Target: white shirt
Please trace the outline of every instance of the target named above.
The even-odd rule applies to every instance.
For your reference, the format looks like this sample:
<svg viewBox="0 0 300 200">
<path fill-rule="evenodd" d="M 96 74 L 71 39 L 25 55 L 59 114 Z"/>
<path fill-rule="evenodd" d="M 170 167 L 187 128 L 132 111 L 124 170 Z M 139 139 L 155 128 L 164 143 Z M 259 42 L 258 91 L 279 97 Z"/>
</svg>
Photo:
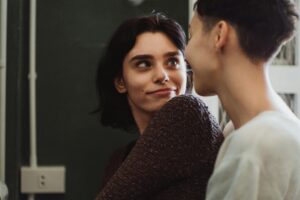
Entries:
<svg viewBox="0 0 300 200">
<path fill-rule="evenodd" d="M 209 181 L 207 191 L 207 200 L 278 200 L 300 200 L 300 124 L 299 120 L 279 112 L 273 111 L 268 111 L 260 114 L 243 126 L 229 134 L 222 145 L 217 158 L 214 171 Z"/>
</svg>

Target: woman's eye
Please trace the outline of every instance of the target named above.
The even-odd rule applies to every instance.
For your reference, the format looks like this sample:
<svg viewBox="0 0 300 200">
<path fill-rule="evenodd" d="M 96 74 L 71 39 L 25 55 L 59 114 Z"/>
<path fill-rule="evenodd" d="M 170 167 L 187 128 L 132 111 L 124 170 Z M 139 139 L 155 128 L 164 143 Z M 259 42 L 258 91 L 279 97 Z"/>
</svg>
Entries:
<svg viewBox="0 0 300 200">
<path fill-rule="evenodd" d="M 151 63 L 148 61 L 140 61 L 136 63 L 136 67 L 141 68 L 146 68 L 151 67 Z"/>
<path fill-rule="evenodd" d="M 179 62 L 180 61 L 176 58 L 170 58 L 167 63 L 167 64 L 169 67 L 173 67 L 177 68 L 180 67 Z"/>
</svg>

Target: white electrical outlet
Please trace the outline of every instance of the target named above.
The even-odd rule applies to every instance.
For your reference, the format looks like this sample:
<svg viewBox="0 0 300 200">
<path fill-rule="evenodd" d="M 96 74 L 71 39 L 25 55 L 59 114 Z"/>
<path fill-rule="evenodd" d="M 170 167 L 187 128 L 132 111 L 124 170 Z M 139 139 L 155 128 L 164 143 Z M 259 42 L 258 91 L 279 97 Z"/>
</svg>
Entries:
<svg viewBox="0 0 300 200">
<path fill-rule="evenodd" d="M 64 193 L 65 191 L 65 167 L 63 166 L 44 166 L 42 167 L 22 167 L 21 170 L 21 192 L 24 193 Z"/>
</svg>

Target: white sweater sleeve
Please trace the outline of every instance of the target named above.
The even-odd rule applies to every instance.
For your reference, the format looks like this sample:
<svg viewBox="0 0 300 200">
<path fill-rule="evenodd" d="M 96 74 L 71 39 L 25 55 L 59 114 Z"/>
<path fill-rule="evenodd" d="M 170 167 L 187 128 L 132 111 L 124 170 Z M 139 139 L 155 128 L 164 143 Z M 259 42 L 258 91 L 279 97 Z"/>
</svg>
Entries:
<svg viewBox="0 0 300 200">
<path fill-rule="evenodd" d="M 300 122 L 283 113 L 272 111 L 262 113 L 253 119 L 245 125 L 232 133 L 226 138 L 219 152 L 214 171 L 209 181 L 207 191 L 206 199 L 209 200 L 300 200 Z"/>
<path fill-rule="evenodd" d="M 223 162 L 216 168 L 214 173 L 209 182 L 208 187 L 207 196 L 207 200 L 236 200 L 240 199 L 247 200 L 252 200 L 257 199 L 259 190 L 260 174 L 260 170 L 259 166 L 255 164 L 253 160 L 247 156 L 240 156 L 242 157 L 229 159 Z"/>
<path fill-rule="evenodd" d="M 280 158 L 276 161 L 276 159 L 270 158 L 270 160 L 262 160 L 257 157 L 253 157 L 252 155 L 247 155 L 239 154 L 241 156 L 224 160 L 216 169 L 209 181 L 206 200 L 280 200 L 285 199 L 285 197 L 288 192 L 289 182 L 293 169 L 286 165 Z"/>
<path fill-rule="evenodd" d="M 299 161 L 298 148 L 295 148 L 295 142 L 289 138 L 287 139 L 279 134 L 277 134 L 271 138 L 258 136 L 252 137 L 256 133 L 247 135 L 250 137 L 236 138 L 228 142 L 226 138 L 225 141 L 219 153 L 219 157 L 215 166 L 214 172 L 209 181 L 207 191 L 206 200 L 272 200 L 293 199 L 295 198 L 287 198 L 287 196 L 294 196 L 295 192 L 290 192 L 295 190 L 295 187 L 299 187 L 297 179 L 299 180 Z M 266 136 L 266 131 L 260 135 L 262 136 Z M 276 132 L 271 130 L 270 134 L 274 134 Z"/>
</svg>

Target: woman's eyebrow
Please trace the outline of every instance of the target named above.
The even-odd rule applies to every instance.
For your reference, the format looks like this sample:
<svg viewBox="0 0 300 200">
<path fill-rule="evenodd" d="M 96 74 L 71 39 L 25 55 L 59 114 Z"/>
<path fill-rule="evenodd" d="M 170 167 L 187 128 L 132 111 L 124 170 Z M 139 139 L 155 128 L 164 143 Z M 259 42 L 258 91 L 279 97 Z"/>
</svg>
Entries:
<svg viewBox="0 0 300 200">
<path fill-rule="evenodd" d="M 131 58 L 130 61 L 131 62 L 135 61 L 136 60 L 151 59 L 154 57 L 151 55 L 144 54 L 142 55 L 137 55 Z"/>
<path fill-rule="evenodd" d="M 174 51 L 172 52 L 168 52 L 164 54 L 164 57 L 168 57 L 177 56 L 181 55 L 181 52 L 179 51 Z"/>
<path fill-rule="evenodd" d="M 147 54 L 140 54 L 142 55 L 137 55 L 132 57 L 129 62 L 133 62 L 137 60 L 151 59 L 155 58 L 151 55 Z M 177 56 L 181 55 L 180 51 L 170 51 L 172 52 L 168 52 L 163 55 L 164 57 L 168 57 Z"/>
</svg>

